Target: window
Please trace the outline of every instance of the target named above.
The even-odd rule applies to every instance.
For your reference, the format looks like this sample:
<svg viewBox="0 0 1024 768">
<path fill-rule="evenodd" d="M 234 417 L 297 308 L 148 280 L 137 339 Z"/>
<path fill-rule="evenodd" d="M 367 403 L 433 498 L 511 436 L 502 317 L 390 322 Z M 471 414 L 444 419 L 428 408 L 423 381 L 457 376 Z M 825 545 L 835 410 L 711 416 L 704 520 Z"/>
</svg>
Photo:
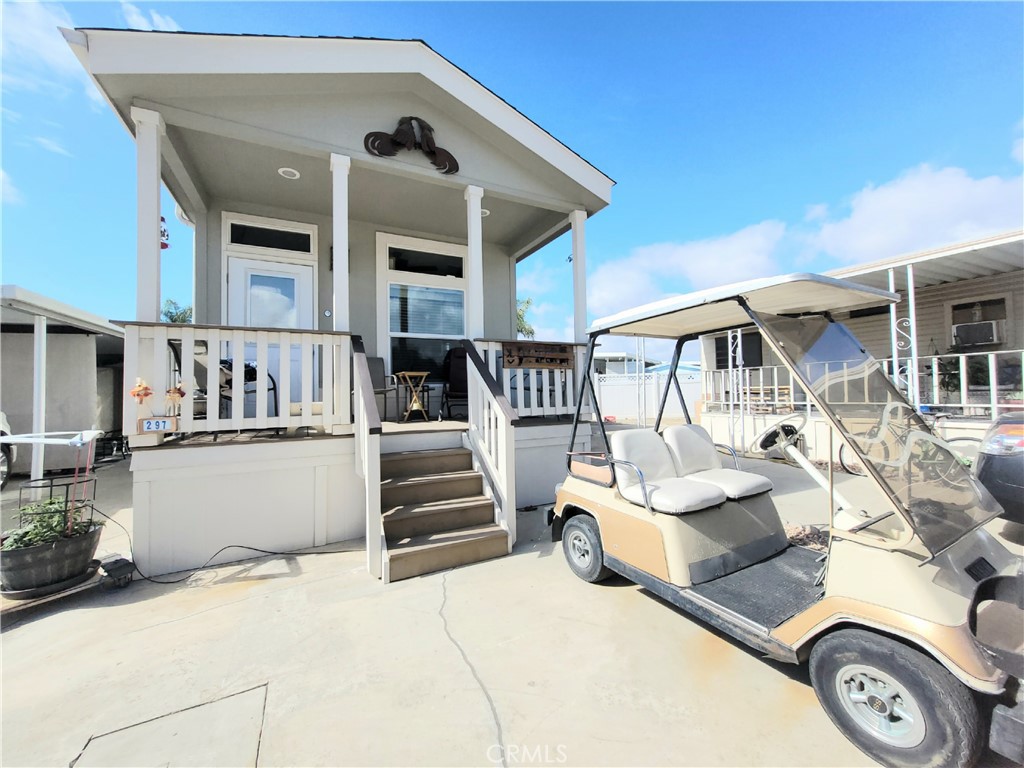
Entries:
<svg viewBox="0 0 1024 768">
<path fill-rule="evenodd" d="M 389 356 L 389 371 L 427 371 L 433 379 L 440 378 L 443 359 L 448 349 L 459 345 L 466 333 L 466 308 L 465 247 L 378 232 L 377 240 L 378 272 L 378 349 Z"/>
<path fill-rule="evenodd" d="M 956 325 L 966 323 L 1001 320 L 1005 320 L 1007 316 L 1005 299 L 999 298 L 952 305 L 952 324 Z"/>
<path fill-rule="evenodd" d="M 310 233 L 267 228 L 241 223 L 230 223 L 230 244 L 235 245 L 251 246 L 303 253 L 310 253 L 312 246 L 312 238 Z"/>
<path fill-rule="evenodd" d="M 741 343 L 743 362 L 744 367 L 759 367 L 763 365 L 762 346 L 761 335 L 757 332 L 751 332 L 741 334 Z M 715 338 L 715 369 L 728 369 L 730 365 L 729 361 L 728 336 L 720 336 Z M 732 362 L 733 367 L 739 366 L 739 361 L 734 358 Z"/>
</svg>

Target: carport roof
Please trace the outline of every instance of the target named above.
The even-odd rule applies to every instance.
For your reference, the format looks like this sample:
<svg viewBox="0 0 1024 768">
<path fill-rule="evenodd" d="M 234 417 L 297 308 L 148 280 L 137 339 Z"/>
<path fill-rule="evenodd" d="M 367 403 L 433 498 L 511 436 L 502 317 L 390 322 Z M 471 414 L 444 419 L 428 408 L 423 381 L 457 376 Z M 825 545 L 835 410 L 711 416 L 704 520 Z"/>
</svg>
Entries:
<svg viewBox="0 0 1024 768">
<path fill-rule="evenodd" d="M 893 269 L 898 291 L 907 289 L 905 267 L 913 265 L 914 285 L 918 288 L 1011 272 L 1018 272 L 1024 269 L 1024 231 L 1015 231 L 941 248 L 913 253 L 831 271 L 826 274 L 834 277 L 854 280 L 865 285 L 888 289 L 888 270 Z"/>
<path fill-rule="evenodd" d="M 102 334 L 120 339 L 124 338 L 124 331 L 100 317 L 75 307 L 24 289 L 16 285 L 2 285 L 0 289 L 0 322 L 4 325 L 31 325 L 36 317 L 45 317 L 51 326 L 64 327 L 88 333 Z"/>
</svg>

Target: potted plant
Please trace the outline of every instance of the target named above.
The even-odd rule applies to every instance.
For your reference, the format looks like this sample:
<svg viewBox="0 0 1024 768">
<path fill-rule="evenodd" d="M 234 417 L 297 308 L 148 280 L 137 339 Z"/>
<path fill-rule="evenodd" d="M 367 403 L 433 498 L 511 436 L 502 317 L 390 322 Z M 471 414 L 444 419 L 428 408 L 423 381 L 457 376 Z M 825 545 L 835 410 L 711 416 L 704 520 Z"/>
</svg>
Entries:
<svg viewBox="0 0 1024 768">
<path fill-rule="evenodd" d="M 30 591 L 25 597 L 33 597 L 58 591 L 88 578 L 92 571 L 91 566 L 99 541 L 103 523 L 93 520 L 93 508 L 91 502 L 57 497 L 24 505 L 19 510 L 19 527 L 3 534 L 0 550 L 0 584 L 4 593 L 22 593 Z"/>
</svg>

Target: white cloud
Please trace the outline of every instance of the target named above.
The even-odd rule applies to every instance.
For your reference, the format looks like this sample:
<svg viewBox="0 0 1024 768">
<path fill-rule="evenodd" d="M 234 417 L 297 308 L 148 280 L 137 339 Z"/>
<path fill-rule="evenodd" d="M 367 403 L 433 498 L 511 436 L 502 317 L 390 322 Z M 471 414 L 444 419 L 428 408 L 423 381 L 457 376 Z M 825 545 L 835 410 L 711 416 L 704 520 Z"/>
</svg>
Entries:
<svg viewBox="0 0 1024 768">
<path fill-rule="evenodd" d="M 724 236 L 683 243 L 661 243 L 635 248 L 624 258 L 604 263 L 594 270 L 588 282 L 588 307 L 594 316 L 602 317 L 632 306 L 651 302 L 680 293 L 778 273 L 776 251 L 786 231 L 786 225 L 778 221 L 765 221 Z"/>
<path fill-rule="evenodd" d="M 1019 162 L 1024 163 L 1024 138 L 1018 138 L 1014 143 L 1012 150 L 1012 156 Z"/>
<path fill-rule="evenodd" d="M 155 30 L 162 31 L 180 31 L 181 27 L 173 18 L 161 14 L 154 10 L 150 10 L 149 17 L 135 5 L 127 2 L 121 2 L 122 15 L 130 28 L 147 31 Z"/>
<path fill-rule="evenodd" d="M 0 169 L 0 200 L 4 204 L 16 204 L 21 203 L 23 199 L 20 192 L 14 185 L 6 171 Z"/>
<path fill-rule="evenodd" d="M 828 205 L 823 203 L 807 206 L 804 218 L 804 221 L 809 222 L 818 221 L 827 218 L 828 212 Z"/>
<path fill-rule="evenodd" d="M 59 31 L 58 27 L 73 28 L 74 24 L 70 16 L 62 6 L 35 2 L 8 2 L 3 4 L 2 45 L 2 77 L 5 88 L 63 93 L 67 91 L 69 85 L 77 83 L 95 104 L 103 104 L 102 98 Z"/>
<path fill-rule="evenodd" d="M 35 143 L 48 151 L 68 157 L 74 157 L 71 153 L 57 141 L 43 137 L 34 137 Z"/>
<path fill-rule="evenodd" d="M 823 223 L 817 233 L 808 238 L 818 252 L 845 263 L 857 263 L 968 240 L 1024 226 L 1024 179 L 1020 176 L 1010 178 L 990 177 L 974 179 L 963 169 L 953 167 L 937 169 L 922 164 L 879 186 L 870 185 L 853 195 L 846 218 Z"/>
</svg>

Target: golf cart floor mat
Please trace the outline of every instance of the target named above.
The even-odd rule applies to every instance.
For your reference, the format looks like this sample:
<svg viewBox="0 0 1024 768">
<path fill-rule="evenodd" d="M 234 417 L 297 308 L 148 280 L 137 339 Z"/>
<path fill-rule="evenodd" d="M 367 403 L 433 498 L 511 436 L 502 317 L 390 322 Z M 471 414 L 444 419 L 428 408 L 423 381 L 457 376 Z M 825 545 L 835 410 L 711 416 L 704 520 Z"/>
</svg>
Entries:
<svg viewBox="0 0 1024 768">
<path fill-rule="evenodd" d="M 781 552 L 766 560 L 714 580 L 689 588 L 694 592 L 768 629 L 776 627 L 818 600 L 824 587 L 814 585 L 815 577 L 823 565 L 817 561 L 822 554 L 805 548 L 791 545 Z"/>
</svg>

